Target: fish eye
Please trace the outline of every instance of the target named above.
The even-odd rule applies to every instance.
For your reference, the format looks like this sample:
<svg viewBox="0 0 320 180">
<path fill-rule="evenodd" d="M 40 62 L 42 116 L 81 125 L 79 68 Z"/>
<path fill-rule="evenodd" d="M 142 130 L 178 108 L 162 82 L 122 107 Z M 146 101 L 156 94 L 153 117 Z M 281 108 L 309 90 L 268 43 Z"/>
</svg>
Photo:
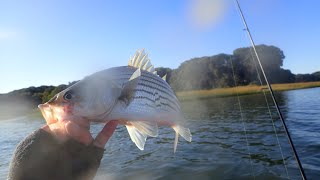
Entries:
<svg viewBox="0 0 320 180">
<path fill-rule="evenodd" d="M 64 96 L 64 99 L 67 100 L 71 100 L 73 96 L 71 93 L 72 92 L 66 92 Z"/>
</svg>

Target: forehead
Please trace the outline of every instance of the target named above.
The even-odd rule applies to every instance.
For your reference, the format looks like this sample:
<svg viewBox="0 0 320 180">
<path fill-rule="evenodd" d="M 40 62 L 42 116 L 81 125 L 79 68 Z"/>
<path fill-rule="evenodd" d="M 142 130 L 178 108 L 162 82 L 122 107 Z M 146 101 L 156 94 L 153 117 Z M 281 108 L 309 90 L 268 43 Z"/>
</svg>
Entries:
<svg viewBox="0 0 320 180">
<path fill-rule="evenodd" d="M 69 88 L 68 88 L 64 90 L 63 90 L 60 92 L 54 95 L 47 103 L 52 104 L 56 104 L 62 101 L 63 99 L 64 94 L 69 91 Z"/>
</svg>

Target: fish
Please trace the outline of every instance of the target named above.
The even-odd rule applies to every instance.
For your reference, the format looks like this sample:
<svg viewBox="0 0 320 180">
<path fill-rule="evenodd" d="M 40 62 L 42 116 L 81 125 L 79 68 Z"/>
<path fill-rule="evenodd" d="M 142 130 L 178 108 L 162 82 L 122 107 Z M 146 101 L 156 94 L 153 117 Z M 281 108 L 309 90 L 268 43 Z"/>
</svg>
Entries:
<svg viewBox="0 0 320 180">
<path fill-rule="evenodd" d="M 66 120 L 76 121 L 79 119 L 85 119 L 91 122 L 106 123 L 112 120 L 117 120 L 119 124 L 125 125 L 131 139 L 140 150 L 144 150 L 147 137 L 158 137 L 158 126 L 169 126 L 175 131 L 174 152 L 176 152 L 179 135 L 183 137 L 187 142 L 192 142 L 192 136 L 189 128 L 186 127 L 186 122 L 182 112 L 179 100 L 170 86 L 166 81 L 166 75 L 162 78 L 158 76 L 156 71 L 144 49 L 136 51 L 135 55 L 130 58 L 127 66 L 122 66 L 114 67 L 100 71 L 86 77 L 57 94 L 47 102 L 38 106 L 43 116 L 46 120 L 48 125 L 56 120 Z"/>
</svg>

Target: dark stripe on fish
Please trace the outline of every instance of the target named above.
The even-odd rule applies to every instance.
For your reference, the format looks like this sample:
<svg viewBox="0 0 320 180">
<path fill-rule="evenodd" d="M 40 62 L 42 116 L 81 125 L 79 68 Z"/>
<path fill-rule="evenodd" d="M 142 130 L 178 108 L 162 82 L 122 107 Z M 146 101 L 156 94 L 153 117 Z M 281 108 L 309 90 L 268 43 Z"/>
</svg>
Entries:
<svg viewBox="0 0 320 180">
<path fill-rule="evenodd" d="M 152 76 L 148 75 L 150 76 L 143 76 L 142 74 L 141 78 L 143 78 L 140 80 L 148 82 L 152 84 L 155 84 L 167 90 L 167 92 L 169 92 L 173 94 L 173 93 L 170 86 L 166 85 L 166 84 L 163 80 L 156 77 L 154 76 L 156 75 L 151 74 Z M 117 78 L 117 80 L 128 80 L 130 78 L 131 74 L 124 74 L 128 76 L 126 77 Z M 147 73 L 146 73 L 143 75 L 147 75 Z M 120 76 L 124 75 L 122 74 L 120 75 L 118 76 Z M 152 81 L 153 79 L 155 81 Z M 151 78 L 152 80 L 150 80 Z"/>
<path fill-rule="evenodd" d="M 143 79 L 142 81 L 138 83 L 138 85 L 146 87 L 151 89 L 155 89 L 165 94 L 171 98 L 175 99 L 176 101 L 177 99 L 171 91 L 168 91 L 168 88 L 165 87 L 161 84 L 156 83 L 147 79 Z M 171 100 L 171 99 L 163 97 L 165 99 L 166 99 L 177 106 L 178 106 L 177 102 Z M 129 78 L 118 78 L 120 79 L 116 79 L 119 80 L 126 80 Z M 143 82 L 145 81 L 151 84 L 151 85 L 149 85 Z M 152 92 L 149 92 L 149 94 L 154 95 Z M 164 89 L 157 88 L 160 87 Z M 157 85 L 155 86 L 151 86 L 153 85 Z"/>
<path fill-rule="evenodd" d="M 148 79 L 144 79 L 146 78 L 142 79 L 142 81 L 144 81 L 148 82 L 152 84 L 155 84 L 163 88 L 164 89 L 168 90 L 166 91 L 172 93 L 171 90 L 172 89 L 170 89 L 166 86 L 165 86 L 163 82 L 161 83 L 160 84 L 155 82 Z"/>
<path fill-rule="evenodd" d="M 142 74 L 141 72 L 141 77 L 145 77 L 150 78 L 153 80 L 157 81 L 158 83 L 156 84 L 162 84 L 167 90 L 167 88 L 171 90 L 171 88 L 169 84 L 157 75 L 154 74 L 149 72 L 150 71 L 142 70 L 141 69 Z M 127 79 L 129 79 L 133 73 L 138 69 L 134 67 L 126 67 L 126 69 L 122 71 L 123 70 L 116 70 L 115 75 L 118 76 L 126 75 L 128 76 Z M 131 71 L 130 73 L 126 73 L 126 71 Z"/>
<path fill-rule="evenodd" d="M 159 95 L 162 97 L 165 99 L 166 99 L 172 103 L 172 104 L 176 104 L 176 102 L 171 99 L 174 98 L 173 95 L 170 94 L 165 91 L 160 89 L 156 87 L 153 87 L 149 85 L 143 84 L 144 85 L 140 85 L 140 87 L 137 87 L 137 90 L 141 90 L 148 91 L 149 94 L 153 96 L 155 95 L 154 92 L 142 89 L 139 88 L 142 87 L 146 87 L 153 90 L 157 90 L 161 92 L 162 92 L 163 95 L 167 95 L 165 96 L 163 96 Z"/>
<path fill-rule="evenodd" d="M 140 84 L 140 86 L 144 86 L 147 87 L 151 89 L 155 89 L 163 93 L 164 94 L 165 94 L 171 98 L 173 99 L 177 99 L 176 98 L 173 94 L 166 91 L 157 87 L 153 86 L 151 86 L 142 82 L 138 82 L 138 88 Z M 170 100 L 174 105 L 175 103 L 175 102 L 168 98 L 168 100 Z M 154 95 L 151 91 L 150 93 L 153 95 Z"/>
<path fill-rule="evenodd" d="M 174 107 L 170 105 L 171 108 L 175 110 L 179 110 L 180 109 L 174 101 L 173 101 L 169 98 L 159 95 L 160 100 L 161 98 L 166 100 L 170 102 L 170 103 L 175 105 L 175 107 Z M 134 91 L 138 92 L 138 91 L 146 93 L 152 95 L 150 96 L 154 96 L 154 93 L 151 92 L 143 89 L 135 89 Z M 155 102 L 154 100 L 145 96 L 142 96 L 142 97 L 147 99 L 153 102 Z M 134 97 L 133 98 L 137 97 L 141 97 L 139 96 L 136 96 Z M 160 102 L 161 104 L 161 101 Z"/>
<path fill-rule="evenodd" d="M 171 90 L 171 88 L 169 84 L 161 78 L 158 76 L 148 72 L 149 73 L 142 74 L 145 75 L 147 77 L 152 79 L 160 83 L 161 84 L 167 86 L 165 87 Z"/>
<path fill-rule="evenodd" d="M 149 104 L 148 104 L 147 103 L 143 105 L 147 105 L 150 107 L 154 107 L 152 108 L 157 107 L 166 106 L 171 108 L 171 109 L 176 111 L 178 110 L 174 108 L 171 104 L 162 102 L 160 100 L 160 105 L 157 105 L 153 106 Z M 155 104 L 155 101 L 153 99 L 143 96 L 136 96 L 132 98 L 135 99 L 145 99 Z M 161 99 L 160 97 L 159 99 Z"/>
<path fill-rule="evenodd" d="M 154 103 L 154 100 L 148 97 L 144 96 L 135 96 L 131 98 L 136 99 L 145 99 L 153 103 Z"/>
<path fill-rule="evenodd" d="M 141 75 L 141 81 L 139 81 L 138 85 L 152 89 L 156 89 L 164 94 L 171 98 L 168 98 L 163 96 L 159 96 L 162 98 L 168 101 L 174 105 L 175 106 L 176 106 L 174 109 L 180 110 L 180 107 L 177 98 L 171 88 L 170 85 L 158 76 L 154 74 L 144 70 L 141 70 L 142 74 Z M 126 81 L 130 78 L 137 68 L 130 67 L 126 66 L 128 67 L 121 67 L 121 69 L 116 68 L 113 73 L 115 80 L 120 81 Z M 151 95 L 152 96 L 154 96 L 153 92 L 149 92 L 145 90 L 139 89 L 136 90 L 138 91 L 142 91 Z"/>
</svg>

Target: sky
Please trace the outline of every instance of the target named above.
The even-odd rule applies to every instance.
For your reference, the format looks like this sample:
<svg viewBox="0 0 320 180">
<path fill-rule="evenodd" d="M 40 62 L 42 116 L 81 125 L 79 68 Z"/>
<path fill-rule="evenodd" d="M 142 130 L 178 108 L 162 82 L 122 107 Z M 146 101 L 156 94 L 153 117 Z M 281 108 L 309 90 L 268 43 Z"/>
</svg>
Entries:
<svg viewBox="0 0 320 180">
<path fill-rule="evenodd" d="M 195 57 L 209 56 L 221 53 L 232 53 L 234 49 L 241 47 L 248 47 L 250 43 L 233 0 L 137 0 L 133 1 L 123 0 L 86 1 L 82 0 L 32 0 L 28 1 L 0 0 L 0 93 L 6 93 L 13 90 L 32 86 L 65 84 L 82 78 L 93 73 L 110 67 L 127 65 L 129 57 L 133 55 L 137 49 L 145 48 L 155 67 L 165 67 L 176 68 L 183 62 Z M 283 50 L 285 56 L 283 68 L 289 69 L 294 73 L 311 73 L 320 70 L 319 56 L 320 28 L 320 1 L 316 0 L 297 1 L 281 0 L 239 0 L 254 40 L 256 44 L 274 45 Z"/>
</svg>

